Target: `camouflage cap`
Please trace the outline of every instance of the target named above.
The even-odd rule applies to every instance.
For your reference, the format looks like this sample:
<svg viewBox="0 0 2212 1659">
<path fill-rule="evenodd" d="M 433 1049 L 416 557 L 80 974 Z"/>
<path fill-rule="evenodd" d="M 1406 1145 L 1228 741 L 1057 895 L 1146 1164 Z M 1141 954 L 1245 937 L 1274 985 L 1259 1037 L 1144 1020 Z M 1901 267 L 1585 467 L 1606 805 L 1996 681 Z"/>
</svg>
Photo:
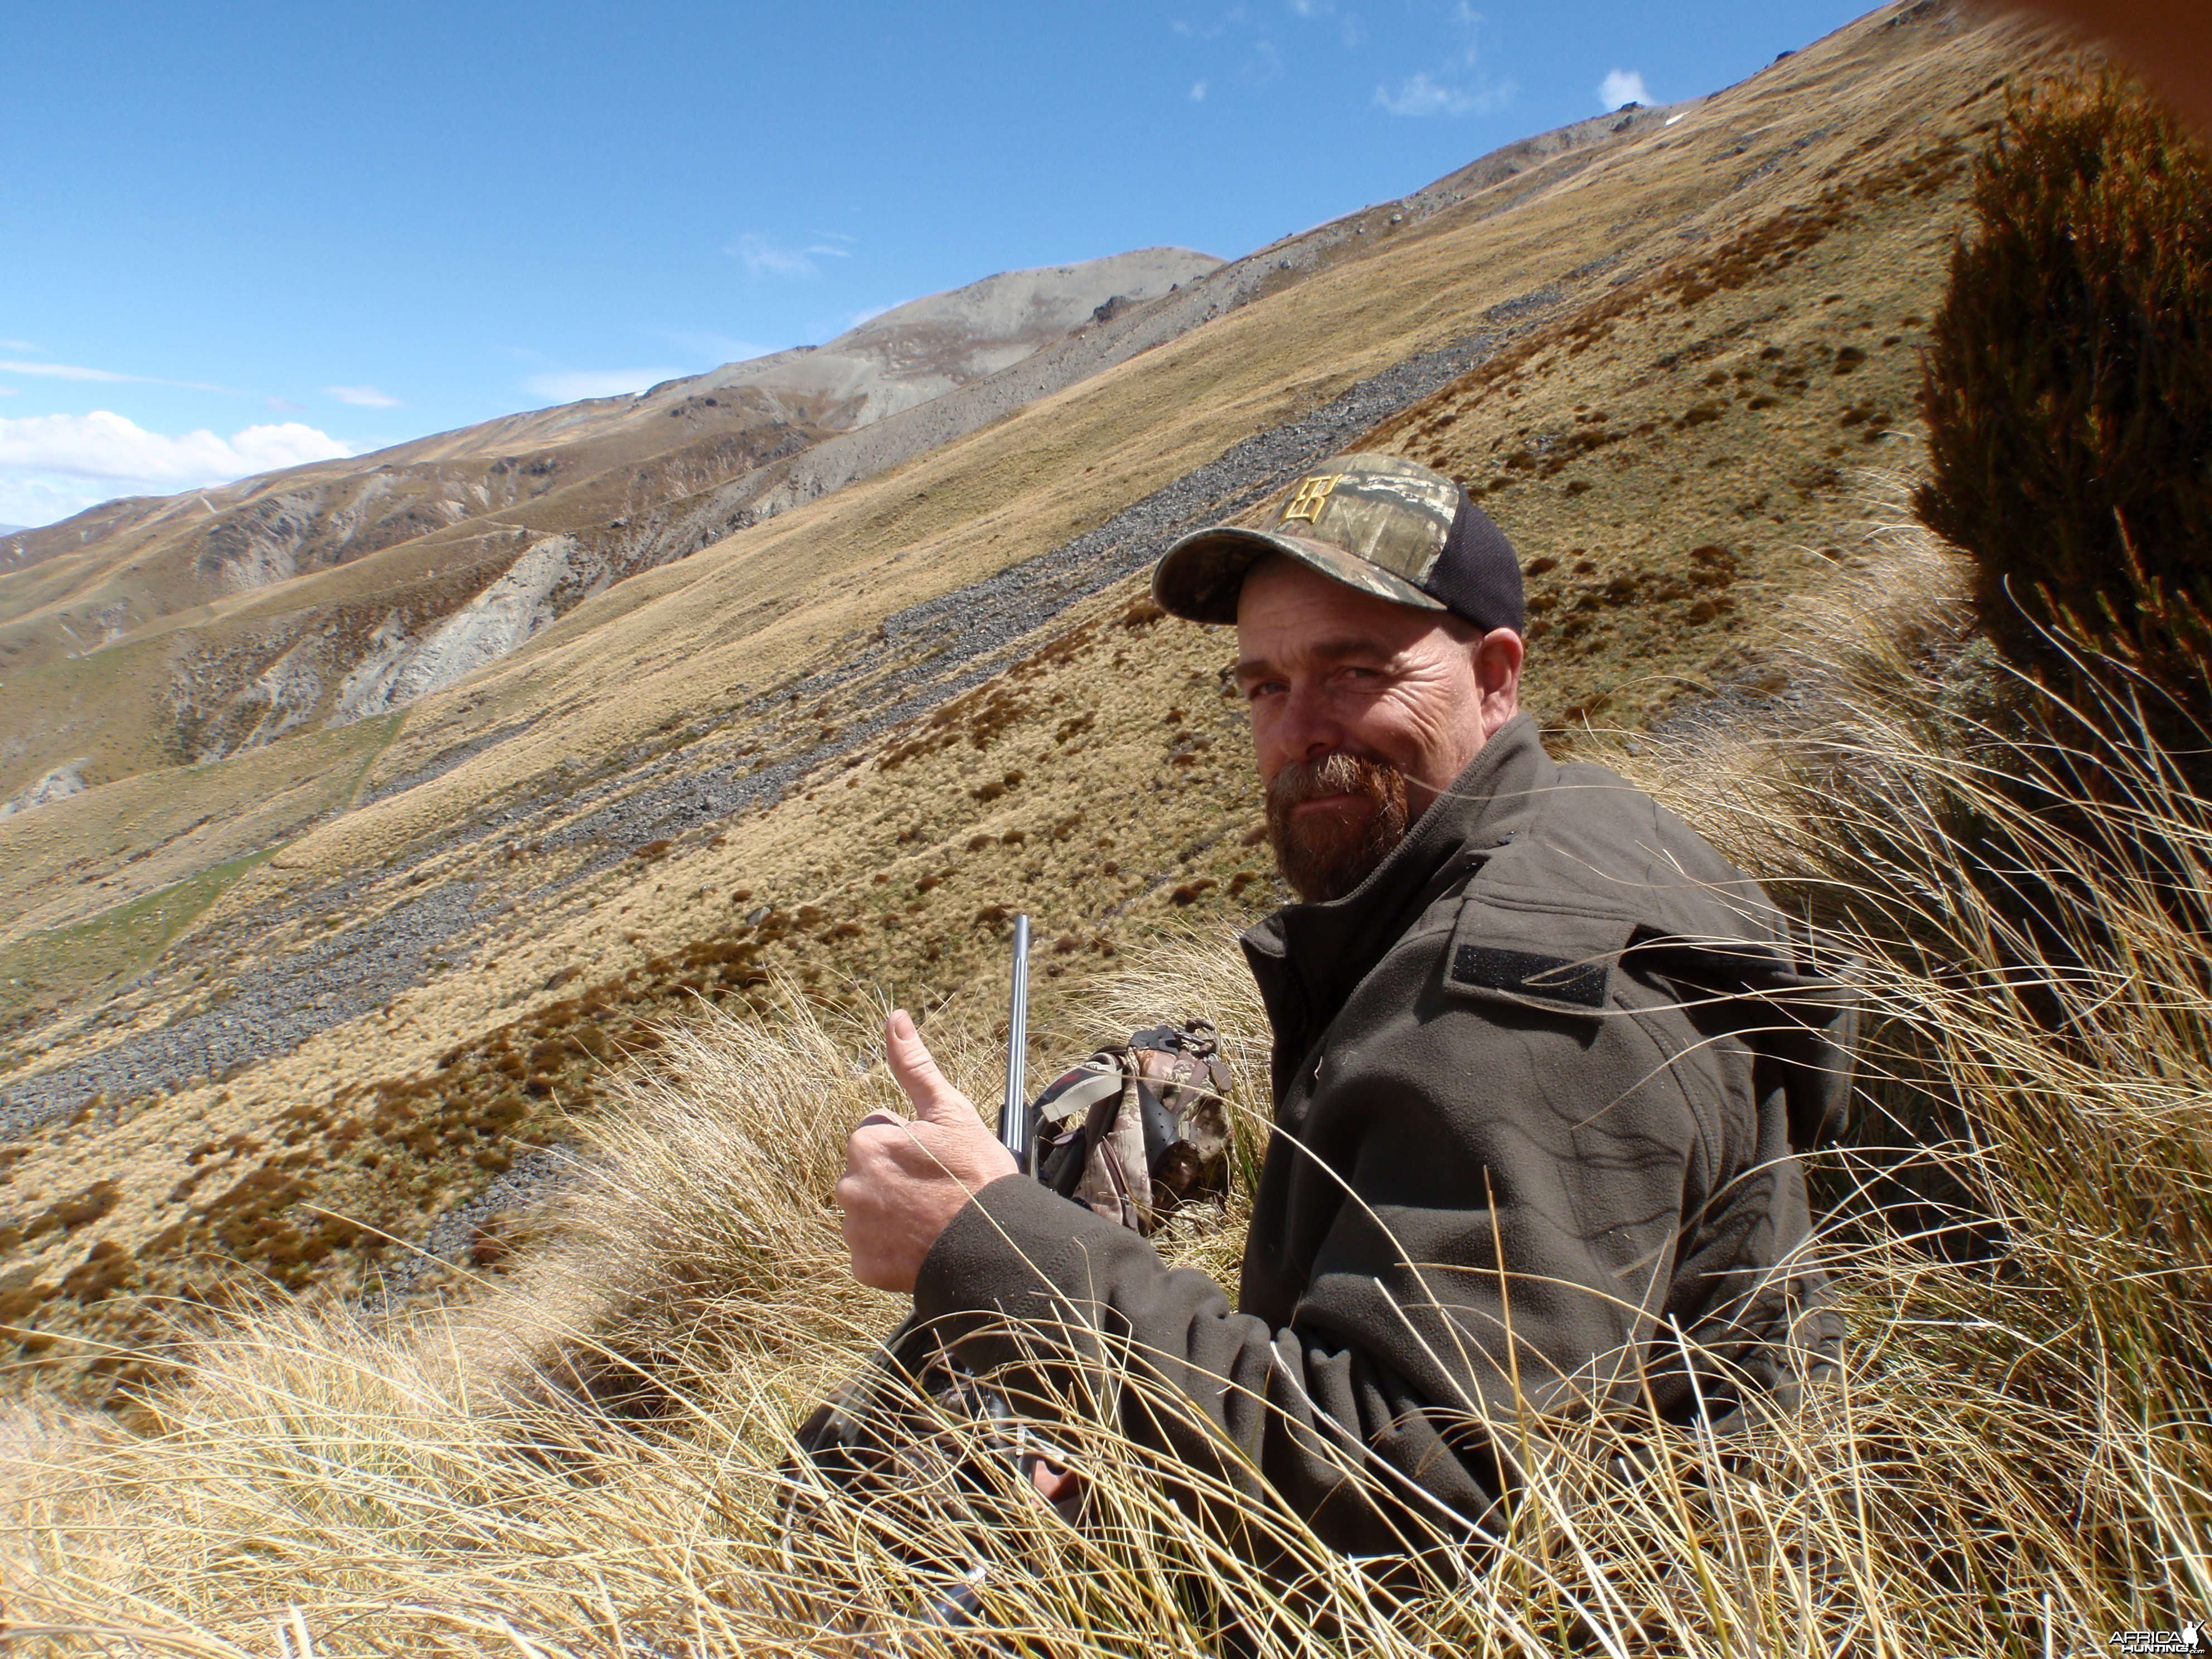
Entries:
<svg viewBox="0 0 2212 1659">
<path fill-rule="evenodd" d="M 1413 607 L 1452 612 L 1482 629 L 1522 627 L 1525 613 L 1519 562 L 1503 533 L 1452 479 L 1401 457 L 1361 452 L 1333 457 L 1309 471 L 1286 493 L 1262 529 L 1218 525 L 1182 538 L 1170 547 L 1155 568 L 1152 590 L 1158 603 L 1170 614 L 1204 623 L 1234 623 L 1241 584 L 1252 566 L 1272 553 L 1289 556 L 1351 587 Z"/>
</svg>

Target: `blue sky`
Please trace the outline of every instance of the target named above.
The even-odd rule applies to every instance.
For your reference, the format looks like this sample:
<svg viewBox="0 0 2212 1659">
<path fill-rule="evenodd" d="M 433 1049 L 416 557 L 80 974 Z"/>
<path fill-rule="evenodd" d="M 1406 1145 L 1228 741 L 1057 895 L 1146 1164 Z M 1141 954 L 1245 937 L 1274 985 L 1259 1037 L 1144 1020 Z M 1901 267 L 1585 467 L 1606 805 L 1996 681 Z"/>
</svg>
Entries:
<svg viewBox="0 0 2212 1659">
<path fill-rule="evenodd" d="M 524 408 L 621 390 L 836 333 L 873 310 L 1001 270 L 1173 244 L 1231 257 L 1365 204 L 1401 195 L 1500 144 L 1636 98 L 1667 103 L 1720 88 L 1857 15 L 1856 0 L 1562 0 L 1479 10 L 1457 0 L 1123 0 L 1123 4 L 763 5 L 688 0 L 170 4 L 78 2 L 0 13 L 0 523 L 45 523 L 115 495 L 170 491 L 319 456 L 360 451 Z"/>
</svg>

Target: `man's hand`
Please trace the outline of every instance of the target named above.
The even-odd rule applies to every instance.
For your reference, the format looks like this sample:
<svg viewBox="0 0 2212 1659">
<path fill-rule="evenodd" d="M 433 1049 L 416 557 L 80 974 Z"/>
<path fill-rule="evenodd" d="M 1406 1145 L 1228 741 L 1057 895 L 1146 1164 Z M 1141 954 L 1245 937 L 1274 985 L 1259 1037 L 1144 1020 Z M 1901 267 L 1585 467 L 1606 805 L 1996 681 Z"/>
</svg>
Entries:
<svg viewBox="0 0 2212 1659">
<path fill-rule="evenodd" d="M 981 1121 L 970 1101 L 944 1079 L 905 1010 L 898 1010 L 886 1024 L 887 1057 L 893 1073 L 914 1108 L 915 1117 L 902 1121 L 884 1113 L 871 1113 L 855 1129 L 848 1142 L 848 1169 L 835 1189 L 855 1279 L 873 1288 L 910 1294 L 927 1251 L 973 1194 L 999 1177 L 1017 1172 L 1017 1163 Z"/>
</svg>

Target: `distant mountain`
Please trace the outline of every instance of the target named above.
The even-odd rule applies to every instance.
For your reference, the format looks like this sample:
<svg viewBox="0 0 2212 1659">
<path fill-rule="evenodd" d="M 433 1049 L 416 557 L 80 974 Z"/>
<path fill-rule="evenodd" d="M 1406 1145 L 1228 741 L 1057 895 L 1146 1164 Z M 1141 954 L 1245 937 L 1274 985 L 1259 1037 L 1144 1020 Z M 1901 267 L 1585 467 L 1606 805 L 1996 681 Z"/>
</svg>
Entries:
<svg viewBox="0 0 2212 1659">
<path fill-rule="evenodd" d="M 180 495 L 114 501 L 0 544 L 0 724 L 18 735 L 0 757 L 0 796 L 70 759 L 102 781 L 170 763 L 212 759 L 296 731 L 379 714 L 451 683 L 531 638 L 588 596 L 821 491 L 769 470 L 833 438 L 874 428 L 994 377 L 1079 332 L 1130 333 L 1129 311 L 1217 270 L 1222 261 L 1189 250 L 1153 248 L 1075 264 L 1007 273 L 895 307 L 818 348 L 798 348 L 656 386 L 642 394 L 585 400 Z M 841 483 L 899 461 L 1012 405 L 988 398 L 972 416 L 954 411 L 878 441 L 834 468 Z M 1097 348 L 1065 357 L 1023 395 L 1041 396 L 1117 359 Z"/>
</svg>

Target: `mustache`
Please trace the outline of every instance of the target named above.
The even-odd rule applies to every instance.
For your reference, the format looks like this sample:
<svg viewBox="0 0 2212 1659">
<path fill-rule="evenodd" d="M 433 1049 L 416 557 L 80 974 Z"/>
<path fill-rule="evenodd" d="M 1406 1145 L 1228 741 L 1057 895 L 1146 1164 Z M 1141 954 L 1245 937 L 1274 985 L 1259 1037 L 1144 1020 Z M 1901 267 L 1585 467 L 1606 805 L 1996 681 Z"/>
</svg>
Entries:
<svg viewBox="0 0 2212 1659">
<path fill-rule="evenodd" d="M 1388 763 L 1339 751 L 1314 761 L 1286 763 L 1267 784 L 1267 799 L 1271 815 L 1279 814 L 1305 800 L 1346 794 L 1363 796 L 1380 803 L 1395 797 L 1403 799 L 1403 773 Z"/>
</svg>

